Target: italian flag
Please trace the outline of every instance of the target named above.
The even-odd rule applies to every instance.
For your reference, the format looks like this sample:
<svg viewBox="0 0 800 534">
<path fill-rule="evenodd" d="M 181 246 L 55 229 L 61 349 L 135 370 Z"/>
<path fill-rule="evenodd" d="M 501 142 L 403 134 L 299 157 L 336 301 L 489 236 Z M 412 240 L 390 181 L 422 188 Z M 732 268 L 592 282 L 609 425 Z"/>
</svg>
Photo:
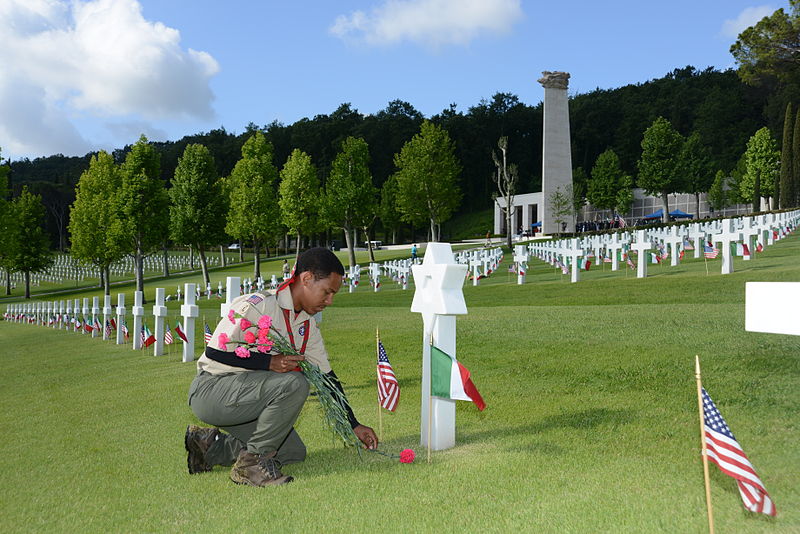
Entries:
<svg viewBox="0 0 800 534">
<path fill-rule="evenodd" d="M 486 405 L 471 379 L 469 370 L 461 364 L 453 357 L 431 345 L 431 394 L 438 397 L 474 402 L 477 408 L 481 411 L 485 409 Z"/>
</svg>

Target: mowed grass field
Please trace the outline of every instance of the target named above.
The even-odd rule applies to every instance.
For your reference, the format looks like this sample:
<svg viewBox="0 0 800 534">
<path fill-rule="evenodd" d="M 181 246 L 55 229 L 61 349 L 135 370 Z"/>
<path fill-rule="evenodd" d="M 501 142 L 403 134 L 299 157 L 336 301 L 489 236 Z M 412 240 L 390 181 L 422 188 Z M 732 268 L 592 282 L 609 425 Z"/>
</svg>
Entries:
<svg viewBox="0 0 800 534">
<path fill-rule="evenodd" d="M 717 532 L 800 533 L 800 337 L 744 332 L 744 282 L 749 281 L 800 281 L 800 236 L 789 236 L 748 262 L 736 261 L 737 272 L 721 277 L 719 261 L 692 260 L 673 268 L 652 265 L 648 279 L 635 279 L 634 273 L 595 266 L 575 285 L 545 264 L 532 260 L 527 284 L 518 287 L 504 267 L 478 287 L 464 286 L 469 314 L 458 318 L 458 357 L 470 370 L 488 406 L 482 414 L 469 403 L 457 403 L 457 447 L 434 454 L 429 465 L 419 444 L 422 317 L 409 311 L 413 289 L 405 292 L 386 280 L 377 295 L 364 283 L 354 295 L 343 290 L 323 316 L 322 329 L 331 360 L 362 423 L 377 427 L 375 379 L 375 330 L 377 326 L 402 387 L 397 413 L 383 415 L 383 450 L 394 453 L 411 446 L 419 459 L 409 466 L 375 455 L 341 448 L 323 429 L 315 398 L 310 397 L 297 426 L 310 451 L 306 462 L 284 469 L 296 482 L 280 488 L 253 489 L 231 484 L 227 467 L 189 477 L 182 437 L 187 423 L 197 423 L 185 401 L 195 365 L 182 363 L 177 350 L 163 357 L 75 334 L 35 326 L 1 323 L 0 426 L 0 515 L 8 532 L 429 532 L 707 532 L 694 369 L 694 354 L 700 354 L 705 386 L 758 471 L 779 510 L 775 520 L 744 511 L 734 480 L 711 465 L 711 484 Z M 219 300 L 201 300 L 201 311 L 210 321 L 219 314 Z M 155 287 L 175 288 L 176 280 L 147 287 L 151 299 Z M 249 266 L 229 270 L 247 277 Z"/>
</svg>

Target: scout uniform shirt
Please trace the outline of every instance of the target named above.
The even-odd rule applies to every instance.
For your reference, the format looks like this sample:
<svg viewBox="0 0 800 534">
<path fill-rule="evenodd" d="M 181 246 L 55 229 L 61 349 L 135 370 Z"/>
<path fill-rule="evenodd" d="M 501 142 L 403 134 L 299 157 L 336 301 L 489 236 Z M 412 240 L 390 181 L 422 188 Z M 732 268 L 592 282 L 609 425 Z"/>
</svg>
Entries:
<svg viewBox="0 0 800 534">
<path fill-rule="evenodd" d="M 272 327 L 294 345 L 295 349 L 303 354 L 308 362 L 318 366 L 323 373 L 331 373 L 331 368 L 321 334 L 314 319 L 304 311 L 295 312 L 290 287 L 286 285 L 275 292 L 271 291 L 258 292 L 240 296 L 233 300 L 230 309 L 235 313 L 234 322 L 224 316 L 219 322 L 213 334 L 208 346 L 221 351 L 232 352 L 239 344 L 234 342 L 244 342 L 244 332 L 240 327 L 240 318 L 244 317 L 254 325 L 249 331 L 256 332 L 259 319 L 265 314 L 272 318 Z M 250 369 L 225 364 L 211 359 L 204 352 L 197 362 L 197 369 L 212 374 L 224 374 L 245 372 Z M 251 351 L 251 358 L 243 359 L 243 363 L 248 360 L 265 356 L 253 347 Z M 219 334 L 226 334 L 229 340 L 227 347 L 219 343 Z M 270 353 L 277 354 L 277 349 L 273 348 Z"/>
</svg>

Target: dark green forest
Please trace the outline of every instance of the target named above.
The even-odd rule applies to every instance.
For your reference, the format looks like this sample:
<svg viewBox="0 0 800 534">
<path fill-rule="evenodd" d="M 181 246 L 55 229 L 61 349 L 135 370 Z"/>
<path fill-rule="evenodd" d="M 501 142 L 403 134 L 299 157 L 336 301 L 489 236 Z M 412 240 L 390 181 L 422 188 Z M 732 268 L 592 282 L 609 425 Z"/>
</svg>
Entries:
<svg viewBox="0 0 800 534">
<path fill-rule="evenodd" d="M 666 117 L 684 137 L 696 131 L 711 153 L 714 167 L 727 173 L 734 168 L 752 134 L 766 124 L 778 140 L 781 136 L 784 101 L 768 86 L 745 85 L 734 70 L 701 70 L 687 66 L 654 80 L 613 89 L 599 89 L 570 97 L 573 167 L 590 170 L 599 154 L 610 148 L 618 155 L 623 169 L 636 179 L 643 132 L 660 116 Z M 371 173 L 377 188 L 396 170 L 392 158 L 419 129 L 424 117 L 411 103 L 395 100 L 375 114 L 363 115 L 346 102 L 330 114 L 304 118 L 290 125 L 275 122 L 262 126 L 251 123 L 239 135 L 222 128 L 172 141 L 152 143 L 160 153 L 162 178 L 169 184 L 178 161 L 188 143 L 202 143 L 214 156 L 219 176 L 228 176 L 241 155 L 241 146 L 253 131 L 260 130 L 274 146 L 275 164 L 280 168 L 294 148 L 308 152 L 318 169 L 320 182 L 324 184 L 333 160 L 346 136 L 362 137 L 369 144 Z M 491 206 L 493 164 L 491 154 L 501 136 L 508 136 L 510 162 L 518 164 L 521 184 L 517 192 L 540 191 L 543 104 L 525 105 L 515 94 L 499 93 L 463 111 L 453 105 L 428 119 L 446 129 L 456 145 L 462 168 L 460 183 L 463 195 L 460 213 L 484 210 Z M 48 230 L 57 248 L 67 247 L 66 227 L 76 184 L 92 154 L 81 157 L 50 156 L 9 162 L 9 180 L 13 195 L 18 195 L 24 185 L 41 196 L 48 215 Z M 121 163 L 130 146 L 113 151 L 116 161 Z"/>
</svg>

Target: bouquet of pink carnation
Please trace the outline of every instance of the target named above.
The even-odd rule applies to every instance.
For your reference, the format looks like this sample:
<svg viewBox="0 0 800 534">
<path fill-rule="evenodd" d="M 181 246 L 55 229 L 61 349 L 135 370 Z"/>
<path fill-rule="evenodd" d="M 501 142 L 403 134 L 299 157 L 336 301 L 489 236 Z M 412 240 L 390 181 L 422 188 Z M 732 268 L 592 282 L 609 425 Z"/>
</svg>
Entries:
<svg viewBox="0 0 800 534">
<path fill-rule="evenodd" d="M 360 452 L 360 441 L 350 425 L 347 408 L 349 404 L 346 398 L 329 376 L 321 372 L 318 366 L 304 360 L 297 363 L 299 369 L 317 392 L 323 414 L 323 418 L 328 428 L 346 444 L 354 446 Z M 247 358 L 251 356 L 251 348 L 262 353 L 267 353 L 273 350 L 278 354 L 291 355 L 301 355 L 285 337 L 272 326 L 272 317 L 263 314 L 256 325 L 244 317 L 240 317 L 231 309 L 227 318 L 234 324 L 238 322 L 243 334 L 244 341 L 232 341 L 224 333 L 219 335 L 219 346 L 225 351 L 228 343 L 238 344 L 234 351 L 239 358 Z"/>
</svg>

